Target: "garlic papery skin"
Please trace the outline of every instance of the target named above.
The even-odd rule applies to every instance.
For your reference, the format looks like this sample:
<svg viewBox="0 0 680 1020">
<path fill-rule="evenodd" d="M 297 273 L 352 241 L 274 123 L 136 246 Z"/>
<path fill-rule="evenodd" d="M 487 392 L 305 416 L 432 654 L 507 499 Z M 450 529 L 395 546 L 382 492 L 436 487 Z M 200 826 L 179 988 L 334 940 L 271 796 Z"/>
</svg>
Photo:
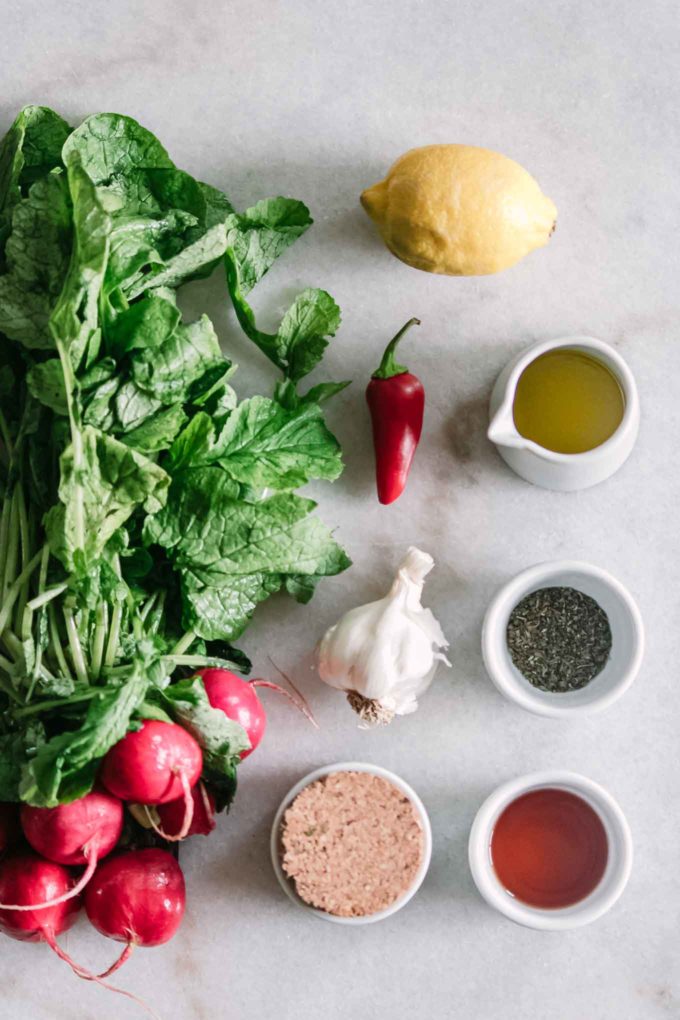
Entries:
<svg viewBox="0 0 680 1020">
<path fill-rule="evenodd" d="M 429 687 L 440 660 L 450 665 L 442 651 L 449 646 L 438 622 L 430 610 L 422 607 L 421 598 L 425 578 L 434 565 L 433 557 L 411 546 L 400 566 L 390 590 L 383 599 L 350 610 L 325 635 L 318 648 L 317 663 L 320 678 L 329 685 L 345 692 L 351 705 L 359 715 L 362 727 L 389 722 L 396 715 L 406 715 L 416 710 L 418 697 Z"/>
</svg>

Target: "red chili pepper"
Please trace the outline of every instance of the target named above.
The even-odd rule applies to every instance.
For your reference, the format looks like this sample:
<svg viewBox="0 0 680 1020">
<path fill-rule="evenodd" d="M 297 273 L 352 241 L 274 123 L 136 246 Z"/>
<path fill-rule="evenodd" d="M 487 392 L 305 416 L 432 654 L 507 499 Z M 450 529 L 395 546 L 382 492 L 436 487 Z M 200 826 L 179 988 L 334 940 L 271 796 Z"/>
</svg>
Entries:
<svg viewBox="0 0 680 1020">
<path fill-rule="evenodd" d="M 373 374 L 367 388 L 366 399 L 371 413 L 376 464 L 376 476 L 379 501 L 383 504 L 389 504 L 395 501 L 403 492 L 422 429 L 425 397 L 423 385 L 420 380 L 395 361 L 395 350 L 403 334 L 414 324 L 419 325 L 421 320 L 412 317 L 388 344 L 379 367 Z"/>
</svg>

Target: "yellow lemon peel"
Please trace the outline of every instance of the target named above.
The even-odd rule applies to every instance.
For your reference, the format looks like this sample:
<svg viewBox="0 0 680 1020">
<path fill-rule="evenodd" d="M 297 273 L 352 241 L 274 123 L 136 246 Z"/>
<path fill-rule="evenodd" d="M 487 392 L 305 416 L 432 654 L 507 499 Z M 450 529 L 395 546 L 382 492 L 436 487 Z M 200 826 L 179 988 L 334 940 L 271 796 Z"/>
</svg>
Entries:
<svg viewBox="0 0 680 1020">
<path fill-rule="evenodd" d="M 394 163 L 384 180 L 365 190 L 361 196 L 362 205 L 373 220 L 390 251 L 403 262 L 424 271 L 452 275 L 482 275 L 496 273 L 512 266 L 533 250 L 546 244 L 555 228 L 557 211 L 552 201 L 543 194 L 534 178 L 519 164 L 500 154 L 483 148 L 457 144 L 441 144 L 409 150 Z"/>
</svg>

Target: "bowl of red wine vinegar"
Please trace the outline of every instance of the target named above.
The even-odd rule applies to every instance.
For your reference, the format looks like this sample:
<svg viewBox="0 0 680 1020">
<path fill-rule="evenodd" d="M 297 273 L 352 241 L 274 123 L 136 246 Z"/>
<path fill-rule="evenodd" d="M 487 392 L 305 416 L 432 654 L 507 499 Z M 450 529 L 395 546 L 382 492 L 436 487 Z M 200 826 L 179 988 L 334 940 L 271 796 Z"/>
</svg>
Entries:
<svg viewBox="0 0 680 1020">
<path fill-rule="evenodd" d="M 628 826 L 620 807 L 601 786 L 576 773 L 551 771 L 528 775 L 504 784 L 484 802 L 474 821 L 469 840 L 469 861 L 474 881 L 485 900 L 510 919 L 530 927 L 548 930 L 561 930 L 578 927 L 595 920 L 611 908 L 624 890 L 632 864 L 632 842 Z"/>
</svg>

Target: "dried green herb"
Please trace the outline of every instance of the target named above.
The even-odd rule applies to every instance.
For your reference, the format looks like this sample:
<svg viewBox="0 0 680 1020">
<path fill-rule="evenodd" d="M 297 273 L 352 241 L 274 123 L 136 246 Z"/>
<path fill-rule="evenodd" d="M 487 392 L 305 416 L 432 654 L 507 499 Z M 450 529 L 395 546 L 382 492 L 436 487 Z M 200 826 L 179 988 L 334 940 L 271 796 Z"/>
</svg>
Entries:
<svg viewBox="0 0 680 1020">
<path fill-rule="evenodd" d="M 612 635 L 607 615 L 598 603 L 590 596 L 570 587 L 548 587 L 532 592 L 521 600 L 511 613 L 507 628 L 507 643 L 514 665 L 532 685 L 546 691 L 561 693 L 582 688 L 601 672 L 610 654 L 612 643 Z"/>
</svg>

